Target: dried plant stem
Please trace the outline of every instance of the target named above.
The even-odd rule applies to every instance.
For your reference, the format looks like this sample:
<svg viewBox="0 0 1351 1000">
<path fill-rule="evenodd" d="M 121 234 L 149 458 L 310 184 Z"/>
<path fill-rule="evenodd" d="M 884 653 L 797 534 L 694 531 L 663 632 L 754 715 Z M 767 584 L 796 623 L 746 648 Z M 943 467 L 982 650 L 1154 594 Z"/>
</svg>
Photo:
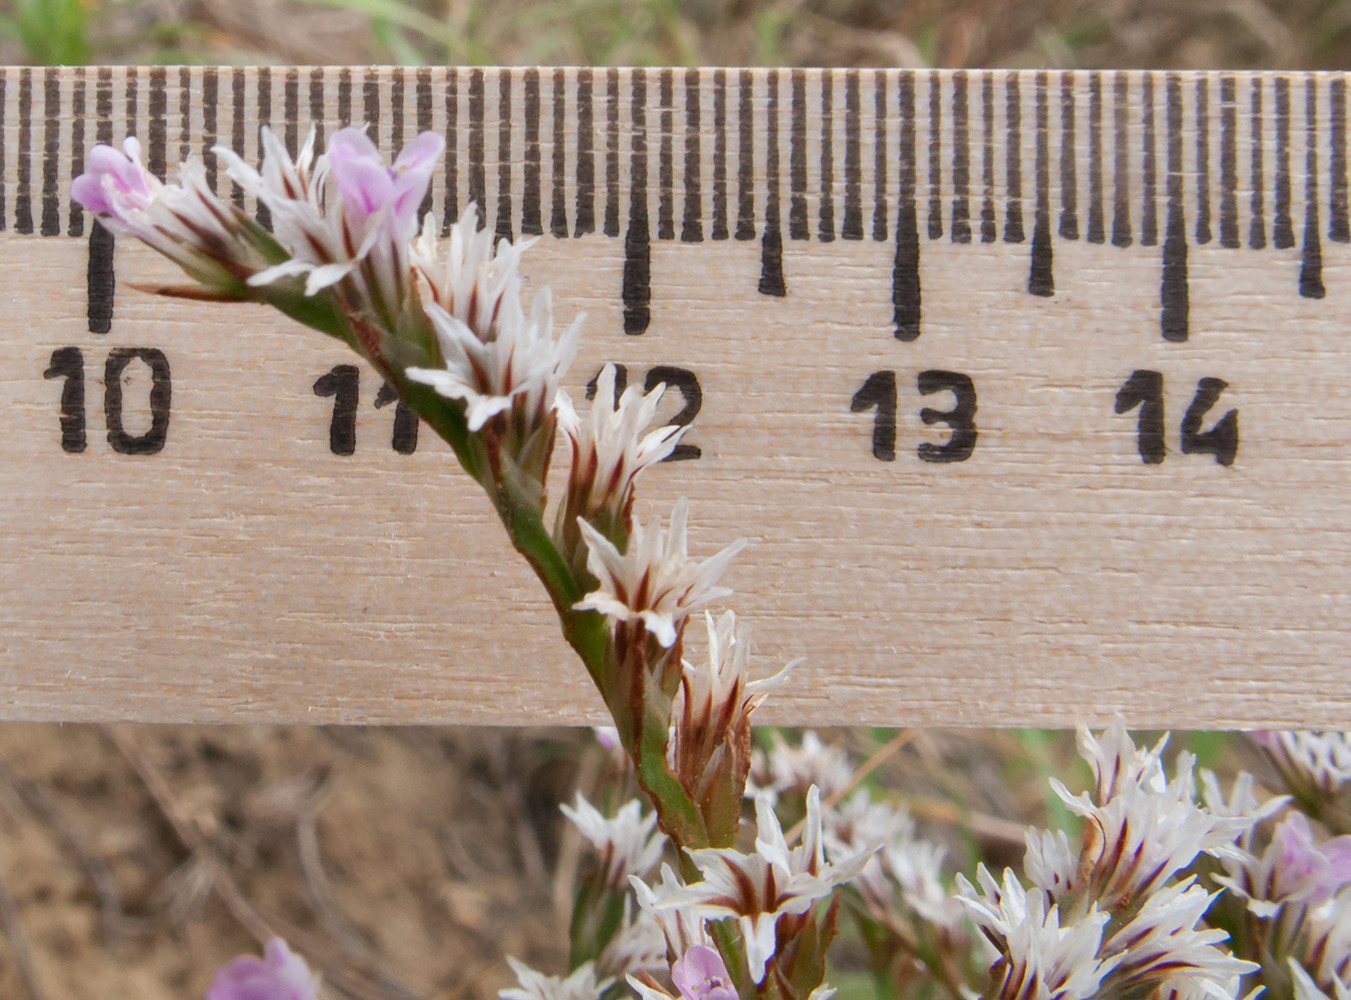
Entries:
<svg viewBox="0 0 1351 1000">
<path fill-rule="evenodd" d="M 46 994 L 41 985 L 41 981 L 37 971 L 28 937 L 22 921 L 19 907 L 9 890 L 4 880 L 0 877 L 0 925 L 9 941 L 20 976 L 30 997 L 34 1000 L 46 1000 Z"/>
<path fill-rule="evenodd" d="M 116 942 L 130 931 L 140 930 L 145 921 L 132 919 L 125 913 L 115 879 L 110 868 L 96 853 L 81 830 L 74 824 L 44 784 L 16 776 L 5 762 L 0 761 L 0 783 L 7 787 L 32 816 L 55 832 L 62 850 L 80 866 L 89 878 L 99 902 L 100 919 L 107 942 Z"/>
</svg>

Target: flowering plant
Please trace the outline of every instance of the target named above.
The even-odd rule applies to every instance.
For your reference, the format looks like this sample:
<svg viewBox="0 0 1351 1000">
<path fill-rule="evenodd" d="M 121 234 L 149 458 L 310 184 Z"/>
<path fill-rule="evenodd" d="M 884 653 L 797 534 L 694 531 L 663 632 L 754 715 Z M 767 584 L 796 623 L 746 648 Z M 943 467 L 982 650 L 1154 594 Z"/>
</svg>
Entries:
<svg viewBox="0 0 1351 1000">
<path fill-rule="evenodd" d="M 215 150 L 235 183 L 270 210 L 271 231 L 212 192 L 200 161 L 183 163 L 178 184 L 165 184 L 142 166 L 137 140 L 96 148 L 71 194 L 115 234 L 140 239 L 178 263 L 194 283 L 156 291 L 214 301 L 260 301 L 344 343 L 366 359 L 453 450 L 464 470 L 484 487 L 512 543 L 534 570 L 614 720 L 610 738 L 630 762 L 638 798 L 606 812 L 580 797 L 564 811 L 598 855 L 575 900 L 570 973 L 554 978 L 513 962 L 519 985 L 502 993 L 505 1000 L 614 1000 L 629 988 L 646 1000 L 826 1000 L 827 953 L 846 919 L 865 943 L 881 996 L 1056 1000 L 1278 996 L 1298 1000 L 1351 996 L 1351 814 L 1342 795 L 1351 773 L 1351 749 L 1341 736 L 1266 733 L 1259 740 L 1292 795 L 1259 797 L 1254 779 L 1242 775 L 1227 794 L 1184 753 L 1168 775 L 1161 743 L 1141 751 L 1118 722 L 1099 738 L 1081 730 L 1079 744 L 1095 780 L 1083 795 L 1054 782 L 1055 792 L 1083 831 L 1028 831 L 1023 869 L 943 880 L 944 848 L 919 836 L 908 813 L 860 788 L 848 758 L 816 739 L 754 751 L 750 717 L 792 667 L 752 681 L 746 630 L 730 610 L 715 618 L 708 609 L 731 592 L 718 583 L 742 542 L 700 560 L 688 552 L 689 505 L 679 500 L 664 525 L 634 520 L 635 485 L 645 469 L 670 455 L 683 431 L 674 425 L 649 429 L 663 389 L 617 391 L 613 367 L 600 373 L 595 401 L 583 417 L 560 384 L 577 349 L 580 318 L 558 333 L 547 288 L 524 307 L 519 265 L 527 245 L 493 240 L 472 206 L 443 240 L 417 216 L 444 140 L 423 132 L 389 165 L 363 131 L 345 127 L 318 154 L 313 133 L 294 161 L 266 128 L 260 170 L 225 149 Z M 262 959 L 240 958 L 220 972 L 207 1000 L 315 1000 L 321 987 L 302 959 L 274 940 Z M 560 429 L 570 456 L 560 500 L 547 518 L 549 473 Z M 685 660 L 684 632 L 694 612 L 705 611 L 708 660 Z M 756 824 L 753 846 L 738 834 L 749 788 Z"/>
</svg>

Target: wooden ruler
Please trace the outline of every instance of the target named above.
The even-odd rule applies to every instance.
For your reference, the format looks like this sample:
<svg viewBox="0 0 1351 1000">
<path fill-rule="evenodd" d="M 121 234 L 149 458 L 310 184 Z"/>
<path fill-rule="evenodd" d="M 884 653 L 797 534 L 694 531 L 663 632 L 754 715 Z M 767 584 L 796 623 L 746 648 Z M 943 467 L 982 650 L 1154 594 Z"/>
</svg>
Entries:
<svg viewBox="0 0 1351 1000">
<path fill-rule="evenodd" d="M 258 159 L 258 124 L 269 121 L 294 151 L 308 132 L 364 122 L 387 151 L 429 128 L 448 135 L 448 153 L 424 207 L 445 227 L 471 202 L 502 237 L 541 236 L 525 265 L 531 285 L 552 284 L 562 319 L 587 312 L 585 346 L 567 381 L 575 397 L 609 360 L 631 381 L 671 385 L 665 417 L 693 423 L 681 452 L 644 482 L 643 518 L 691 497 L 696 555 L 746 536 L 752 544 L 727 575 L 737 609 L 754 625 L 761 672 L 801 653 L 808 662 L 764 710 L 765 722 L 1057 726 L 1122 710 L 1135 726 L 1350 726 L 1351 485 L 1351 225 L 1348 221 L 1347 76 L 1317 74 L 730 70 L 89 68 L 0 69 L 0 709 L 7 718 L 537 723 L 597 721 L 601 710 L 533 578 L 511 555 L 484 499 L 370 372 L 330 343 L 262 309 L 164 302 L 129 287 L 174 277 L 153 253 L 114 241 L 66 196 L 92 145 L 137 134 L 156 173 L 202 153 L 219 193 L 267 217 L 218 171 L 208 149 L 219 141 Z"/>
</svg>

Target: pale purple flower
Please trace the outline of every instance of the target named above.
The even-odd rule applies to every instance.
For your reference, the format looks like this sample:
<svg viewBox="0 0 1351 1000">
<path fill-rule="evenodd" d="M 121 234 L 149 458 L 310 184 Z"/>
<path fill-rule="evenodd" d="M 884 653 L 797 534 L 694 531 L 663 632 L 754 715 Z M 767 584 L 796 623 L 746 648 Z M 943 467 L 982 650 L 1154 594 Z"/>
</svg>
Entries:
<svg viewBox="0 0 1351 1000">
<path fill-rule="evenodd" d="M 613 980 L 597 980 L 594 963 L 587 961 L 566 977 L 548 976 L 509 956 L 506 960 L 517 977 L 519 986 L 499 990 L 500 1000 L 599 1000 Z"/>
<path fill-rule="evenodd" d="M 721 954 L 715 949 L 707 946 L 694 946 L 671 966 L 672 982 L 686 1000 L 738 1000 L 738 996 Z"/>
<path fill-rule="evenodd" d="M 573 606 L 578 610 L 595 610 L 622 621 L 641 621 L 662 647 L 672 647 L 689 614 L 732 592 L 715 584 L 734 556 L 745 546 L 740 539 L 707 560 L 696 562 L 688 557 L 687 532 L 688 502 L 682 497 L 674 506 L 667 532 L 662 531 L 659 525 L 646 531 L 635 523 L 624 553 L 585 521 L 578 522 L 589 550 L 587 567 L 599 582 L 599 587 Z"/>
<path fill-rule="evenodd" d="M 137 238 L 174 261 L 196 280 L 215 292 L 234 295 L 249 277 L 267 266 L 240 213 L 215 195 L 206 184 L 205 169 L 200 160 L 192 157 L 179 166 L 179 184 L 164 184 L 144 167 L 138 139 L 128 136 L 121 151 L 100 143 L 89 153 L 88 171 L 72 180 L 71 197 L 96 216 L 113 234 Z"/>
<path fill-rule="evenodd" d="M 347 127 L 336 132 L 329 141 L 327 153 L 332 175 L 345 209 L 359 225 L 377 214 L 388 213 L 395 230 L 405 234 L 404 239 L 411 239 L 417 230 L 417 214 L 430 182 L 435 165 L 445 146 L 443 136 L 430 131 L 422 132 L 402 150 L 391 166 L 384 166 L 379 150 L 362 129 Z"/>
<path fill-rule="evenodd" d="M 1337 837 L 1320 844 L 1316 842 L 1310 820 L 1302 813 L 1292 810 L 1276 828 L 1270 843 L 1260 857 L 1250 854 L 1224 863 L 1229 876 L 1218 880 L 1246 899 L 1250 910 L 1259 917 L 1272 918 L 1286 905 L 1315 906 L 1329 899 L 1351 883 L 1351 834 Z"/>
<path fill-rule="evenodd" d="M 124 141 L 124 154 L 105 144 L 97 144 L 88 156 L 87 172 L 75 178 L 71 186 L 72 197 L 89 211 L 97 215 L 109 217 L 115 224 L 125 221 L 130 212 L 149 210 L 163 184 L 143 166 L 139 140 L 129 135 Z"/>
<path fill-rule="evenodd" d="M 605 817 L 578 792 L 575 807 L 561 806 L 561 810 L 591 844 L 599 856 L 607 885 L 616 888 L 626 883 L 630 876 L 642 877 L 652 870 L 660 859 L 665 846 L 665 836 L 656 829 L 657 817 L 654 811 L 643 815 L 642 802 L 636 799 L 627 803 L 612 817 Z"/>
<path fill-rule="evenodd" d="M 310 971 L 303 959 L 291 952 L 285 942 L 279 938 L 274 938 L 265 945 L 263 959 L 245 955 L 235 959 L 220 970 L 207 994 L 206 1000 L 317 1000 L 319 977 Z"/>
<path fill-rule="evenodd" d="M 811 789 L 807 797 L 807 813 L 801 845 L 790 850 L 768 798 L 756 801 L 758 834 L 753 855 L 730 849 L 705 848 L 688 852 L 703 876 L 703 881 L 666 893 L 655 907 L 681 909 L 707 920 L 736 919 L 740 925 L 750 972 L 756 983 L 764 981 L 767 964 L 776 952 L 776 925 L 781 916 L 806 914 L 817 901 L 830 895 L 835 888 L 857 877 L 873 853 L 869 851 L 828 865 L 824 856 L 819 790 Z"/>
</svg>

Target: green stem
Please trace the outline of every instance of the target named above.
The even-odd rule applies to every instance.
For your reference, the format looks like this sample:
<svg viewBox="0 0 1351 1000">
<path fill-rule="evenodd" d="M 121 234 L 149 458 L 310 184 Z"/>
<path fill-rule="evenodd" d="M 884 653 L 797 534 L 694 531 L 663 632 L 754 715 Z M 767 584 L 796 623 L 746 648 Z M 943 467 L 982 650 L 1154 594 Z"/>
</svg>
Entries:
<svg viewBox="0 0 1351 1000">
<path fill-rule="evenodd" d="M 645 726 L 635 749 L 634 762 L 639 784 L 656 808 L 662 828 L 682 850 L 686 848 L 708 846 L 708 836 L 698 809 L 678 779 L 671 771 L 666 759 L 666 746 L 669 735 L 667 731 L 656 732 L 652 726 Z"/>
</svg>

